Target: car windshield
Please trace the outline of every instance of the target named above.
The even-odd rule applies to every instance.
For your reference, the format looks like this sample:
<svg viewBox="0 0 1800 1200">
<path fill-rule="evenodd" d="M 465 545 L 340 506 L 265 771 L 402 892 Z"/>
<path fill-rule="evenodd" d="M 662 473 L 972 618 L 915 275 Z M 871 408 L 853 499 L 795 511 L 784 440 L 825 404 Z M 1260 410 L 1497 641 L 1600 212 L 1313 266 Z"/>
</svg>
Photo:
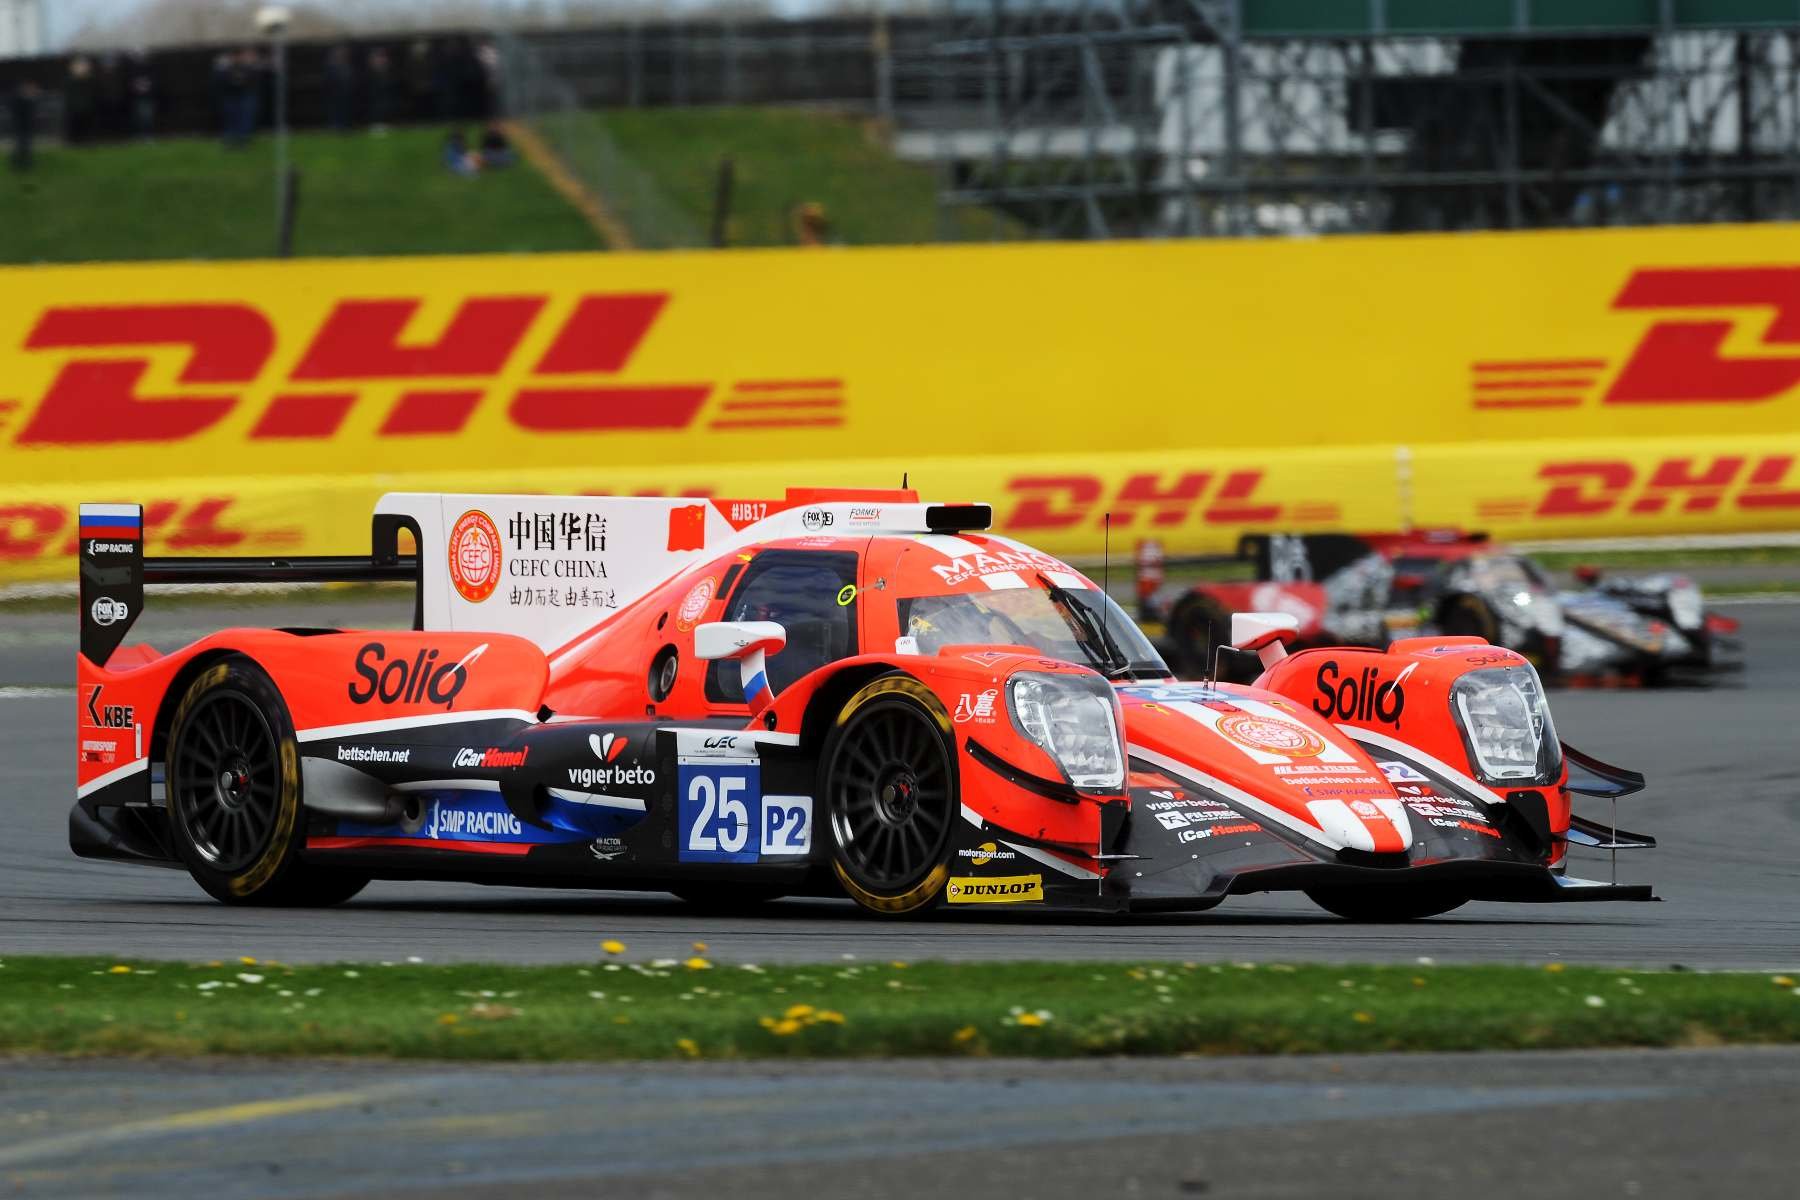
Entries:
<svg viewBox="0 0 1800 1200">
<path fill-rule="evenodd" d="M 919 653 L 934 654 L 941 646 L 961 644 L 1027 645 L 1046 656 L 1089 666 L 1113 678 L 1166 678 L 1171 672 L 1126 612 L 1095 588 L 1027 587 L 978 592 L 914 597 L 898 601 L 902 632 L 915 640 Z"/>
</svg>

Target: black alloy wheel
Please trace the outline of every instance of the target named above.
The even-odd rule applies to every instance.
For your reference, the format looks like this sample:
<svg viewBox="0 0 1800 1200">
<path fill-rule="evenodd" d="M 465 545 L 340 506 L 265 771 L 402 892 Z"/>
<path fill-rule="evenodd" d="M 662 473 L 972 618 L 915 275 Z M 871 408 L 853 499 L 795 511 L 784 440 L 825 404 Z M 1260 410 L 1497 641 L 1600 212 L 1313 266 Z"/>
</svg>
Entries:
<svg viewBox="0 0 1800 1200">
<path fill-rule="evenodd" d="M 179 813 L 186 840 L 196 854 L 214 870 L 235 876 L 263 856 L 278 824 L 280 777 L 275 734 L 259 707 L 244 693 L 221 689 L 212 691 L 186 714 L 181 750 L 174 760 L 178 774 L 171 779 L 172 810 Z"/>
<path fill-rule="evenodd" d="M 885 676 L 864 687 L 846 706 L 828 743 L 823 760 L 823 789 L 833 843 L 835 868 L 841 882 L 858 902 L 882 912 L 909 912 L 931 903 L 947 878 L 946 857 L 959 799 L 947 736 L 949 722 L 929 690 L 908 676 Z"/>
</svg>

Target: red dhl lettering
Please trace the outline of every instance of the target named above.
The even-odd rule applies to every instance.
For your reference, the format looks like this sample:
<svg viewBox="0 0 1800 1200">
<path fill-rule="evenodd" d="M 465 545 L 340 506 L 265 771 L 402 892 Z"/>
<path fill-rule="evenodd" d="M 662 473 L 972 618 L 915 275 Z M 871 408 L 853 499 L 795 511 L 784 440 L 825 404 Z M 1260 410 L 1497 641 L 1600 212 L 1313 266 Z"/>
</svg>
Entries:
<svg viewBox="0 0 1800 1200">
<path fill-rule="evenodd" d="M 1537 476 L 1548 485 L 1534 508 L 1535 517 L 1596 517 L 1624 511 L 1634 515 L 1653 515 L 1667 512 L 1712 513 L 1723 509 L 1752 512 L 1776 509 L 1800 509 L 1800 479 L 1791 480 L 1795 458 L 1790 455 L 1743 456 L 1723 455 L 1715 458 L 1683 457 L 1663 459 L 1643 471 L 1626 460 L 1585 460 L 1545 463 Z"/>
<path fill-rule="evenodd" d="M 1109 512 L 1115 524 L 1129 528 L 1142 516 L 1146 526 L 1164 528 L 1196 522 L 1215 525 L 1260 525 L 1287 519 L 1306 523 L 1335 520 L 1340 511 L 1335 501 L 1302 501 L 1287 506 L 1258 500 L 1256 494 L 1266 478 L 1262 469 L 1245 469 L 1216 474 L 1210 472 L 1134 473 L 1109 493 L 1109 484 L 1097 475 L 1017 476 L 1003 486 L 1016 502 L 996 526 L 1019 534 L 1100 526 Z"/>
<path fill-rule="evenodd" d="M 471 381 L 492 380 L 506 370 L 550 303 L 545 294 L 464 298 L 439 338 L 426 344 L 403 340 L 423 303 L 419 298 L 340 300 L 312 335 L 288 376 L 264 379 L 277 351 L 277 330 L 264 313 L 245 303 L 108 305 L 51 308 L 43 313 L 23 344 L 30 352 L 83 351 L 64 362 L 15 439 L 19 445 L 74 445 L 179 441 L 213 428 L 244 404 L 259 384 L 274 390 L 250 428 L 251 439 L 323 439 L 333 437 L 363 397 L 357 383 L 454 379 L 458 386 L 406 388 L 388 407 L 377 434 L 384 437 L 458 433 L 465 429 L 489 393 Z M 623 374 L 669 302 L 661 292 L 582 296 L 531 370 L 532 380 L 505 398 L 505 417 L 520 430 L 549 433 L 688 428 L 714 390 L 712 382 L 624 383 L 592 378 Z M 150 359 L 129 350 L 172 346 L 188 352 L 173 395 L 140 392 Z M 792 424 L 785 416 L 762 424 Z"/>
<path fill-rule="evenodd" d="M 1768 401 L 1800 384 L 1800 354 L 1742 357 L 1723 356 L 1721 349 L 1737 322 L 1729 319 L 1660 320 L 1645 331 L 1605 397 L 1607 404 L 1708 403 L 1754 403 Z M 1800 267 L 1676 268 L 1643 269 L 1636 271 L 1613 302 L 1614 309 L 1689 309 L 1762 308 L 1774 310 L 1760 341 L 1769 347 L 1800 347 Z"/>
<path fill-rule="evenodd" d="M 248 546 L 278 548 L 301 544 L 306 531 L 295 526 L 254 530 L 237 523 L 232 513 L 235 497 L 213 496 L 192 500 L 150 499 L 143 504 L 146 545 L 154 542 L 157 551 L 168 550 L 186 553 L 240 551 Z M 74 508 L 44 503 L 0 504 L 0 562 L 33 559 L 55 554 L 72 557 L 77 553 L 77 522 Z"/>
</svg>

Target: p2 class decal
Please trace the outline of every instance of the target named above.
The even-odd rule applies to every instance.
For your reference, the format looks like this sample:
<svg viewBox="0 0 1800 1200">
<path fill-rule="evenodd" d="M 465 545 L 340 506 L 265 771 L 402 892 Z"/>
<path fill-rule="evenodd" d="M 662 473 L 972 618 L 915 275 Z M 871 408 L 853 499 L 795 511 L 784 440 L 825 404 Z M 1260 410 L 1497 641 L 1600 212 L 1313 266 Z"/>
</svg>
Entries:
<svg viewBox="0 0 1800 1200">
<path fill-rule="evenodd" d="M 756 759 L 683 759 L 677 768 L 677 857 L 679 861 L 748 864 L 770 859 L 807 857 L 813 848 L 813 798 L 807 795 L 763 793 L 761 761 Z"/>
</svg>

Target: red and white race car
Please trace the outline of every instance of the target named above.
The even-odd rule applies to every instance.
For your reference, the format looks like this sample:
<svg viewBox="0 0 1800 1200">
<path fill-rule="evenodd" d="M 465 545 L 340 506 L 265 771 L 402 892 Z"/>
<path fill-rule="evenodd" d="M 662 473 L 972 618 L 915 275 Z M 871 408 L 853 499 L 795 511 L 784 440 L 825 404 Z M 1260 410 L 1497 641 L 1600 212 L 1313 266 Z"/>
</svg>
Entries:
<svg viewBox="0 0 1800 1200">
<path fill-rule="evenodd" d="M 1234 893 L 1301 889 L 1333 913 L 1372 920 L 1429 916 L 1471 900 L 1639 900 L 1651 889 L 1578 880 L 1563 871 L 1569 844 L 1653 844 L 1571 816 L 1570 794 L 1623 795 L 1643 781 L 1562 747 L 1533 667 L 1519 655 L 1468 637 L 1408 639 L 1383 652 L 1338 648 L 1285 655 L 1291 619 L 1240 613 L 1234 638 L 1266 666 L 1256 686 L 1177 682 L 1129 618 L 1084 576 L 1050 555 L 988 532 L 988 505 L 921 503 L 913 491 L 791 491 L 781 501 L 400 494 L 379 501 L 368 558 L 145 560 L 137 505 L 82 506 L 78 800 L 71 814 L 71 846 L 82 856 L 184 865 L 207 892 L 229 903 L 322 904 L 346 900 L 374 877 L 668 890 L 695 901 L 740 907 L 785 894 L 836 894 L 883 913 L 994 904 L 1116 911 L 1206 909 Z M 171 653 L 123 642 L 151 583 L 404 578 L 417 585 L 414 630 L 226 629 Z"/>
</svg>

